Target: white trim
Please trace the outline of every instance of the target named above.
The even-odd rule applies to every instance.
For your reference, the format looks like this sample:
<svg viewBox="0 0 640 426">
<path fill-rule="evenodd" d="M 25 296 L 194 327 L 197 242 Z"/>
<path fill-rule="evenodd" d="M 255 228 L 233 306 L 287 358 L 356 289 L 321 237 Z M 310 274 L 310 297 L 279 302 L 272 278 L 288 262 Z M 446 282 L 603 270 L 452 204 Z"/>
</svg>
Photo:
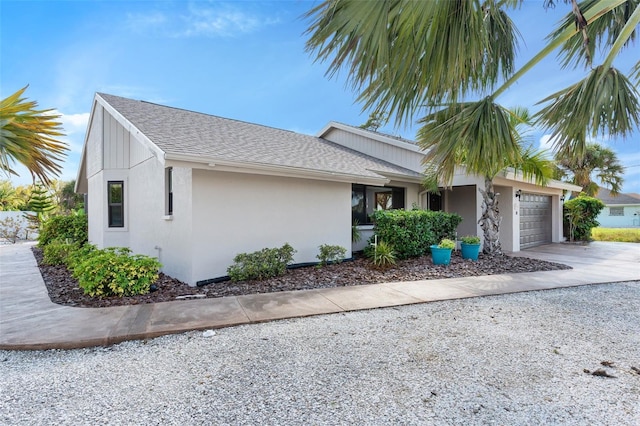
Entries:
<svg viewBox="0 0 640 426">
<path fill-rule="evenodd" d="M 371 139 L 373 139 L 386 144 L 395 146 L 406 150 L 422 154 L 424 155 L 424 152 L 418 146 L 411 143 L 402 141 L 392 137 L 367 130 L 342 124 L 337 122 L 331 121 L 320 130 L 316 135 L 321 138 L 333 129 L 341 130 L 362 136 Z"/>
</svg>

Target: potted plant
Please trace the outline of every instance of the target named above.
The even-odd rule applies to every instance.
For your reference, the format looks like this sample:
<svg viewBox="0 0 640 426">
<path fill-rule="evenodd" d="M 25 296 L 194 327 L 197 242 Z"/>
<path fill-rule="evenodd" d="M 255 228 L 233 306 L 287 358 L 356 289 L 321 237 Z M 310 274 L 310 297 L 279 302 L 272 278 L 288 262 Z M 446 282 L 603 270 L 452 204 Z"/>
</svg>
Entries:
<svg viewBox="0 0 640 426">
<path fill-rule="evenodd" d="M 441 240 L 439 244 L 430 246 L 432 257 L 433 263 L 436 265 L 447 265 L 450 263 L 452 250 L 454 249 L 456 244 L 453 240 L 445 238 Z"/>
<path fill-rule="evenodd" d="M 463 236 L 461 239 L 461 254 L 463 259 L 470 259 L 475 261 L 478 260 L 478 257 L 480 249 L 480 236 Z"/>
</svg>

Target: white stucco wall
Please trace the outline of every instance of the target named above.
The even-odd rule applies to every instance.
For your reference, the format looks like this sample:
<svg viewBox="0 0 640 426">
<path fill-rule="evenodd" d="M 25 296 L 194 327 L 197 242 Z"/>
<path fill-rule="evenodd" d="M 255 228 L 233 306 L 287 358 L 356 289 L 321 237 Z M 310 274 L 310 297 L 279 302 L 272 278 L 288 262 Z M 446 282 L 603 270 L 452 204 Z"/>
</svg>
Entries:
<svg viewBox="0 0 640 426">
<path fill-rule="evenodd" d="M 279 247 L 288 242 L 296 251 L 294 263 L 317 262 L 318 246 L 322 244 L 339 245 L 347 249 L 347 257 L 351 256 L 351 184 L 313 180 L 200 170 L 193 170 L 193 277 L 190 283 L 226 275 L 227 268 L 231 265 L 236 254 L 255 251 L 268 247 Z"/>
<path fill-rule="evenodd" d="M 634 205 L 614 205 L 606 206 L 601 212 L 596 219 L 599 223 L 600 227 L 609 228 L 631 228 L 640 226 L 640 204 Z M 610 207 L 619 208 L 623 208 L 624 216 L 610 216 Z"/>
<path fill-rule="evenodd" d="M 469 235 L 477 235 L 482 236 L 481 230 L 477 222 L 477 218 L 479 217 L 478 200 L 480 196 L 475 185 L 468 185 L 464 186 L 458 186 L 454 187 L 450 190 L 445 192 L 445 203 L 448 212 L 456 213 L 462 216 L 463 220 L 457 228 L 458 237 Z"/>
</svg>

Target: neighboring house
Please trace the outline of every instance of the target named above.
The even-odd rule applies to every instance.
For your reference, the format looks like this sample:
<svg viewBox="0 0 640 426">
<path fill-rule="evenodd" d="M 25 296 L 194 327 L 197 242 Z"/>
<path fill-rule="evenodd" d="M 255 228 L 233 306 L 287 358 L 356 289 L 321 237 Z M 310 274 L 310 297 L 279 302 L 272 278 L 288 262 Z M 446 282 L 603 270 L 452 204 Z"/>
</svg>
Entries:
<svg viewBox="0 0 640 426">
<path fill-rule="evenodd" d="M 601 227 L 610 228 L 628 228 L 640 226 L 640 195 L 632 193 L 620 193 L 616 196 L 612 195 L 610 191 L 604 188 L 600 188 L 596 196 L 599 199 L 605 204 L 605 208 L 601 211 L 596 220 L 598 221 Z"/>
<path fill-rule="evenodd" d="M 482 201 L 476 187 L 484 180 L 458 172 L 450 189 L 434 195 L 421 187 L 423 156 L 419 148 L 409 141 L 338 123 L 330 123 L 316 136 L 309 135 L 98 93 L 94 100 L 76 185 L 77 192 L 88 194 L 89 241 L 99 247 L 124 246 L 135 252 L 159 257 L 165 273 L 193 285 L 223 276 L 236 254 L 290 243 L 297 251 L 294 262 L 315 262 L 319 244 L 346 246 L 348 256 L 367 242 L 351 247 L 351 225 L 357 219 L 363 231 L 370 229 L 369 214 L 375 209 L 420 207 L 459 213 L 464 219 L 458 230 L 458 235 L 483 234 L 478 224 Z M 576 190 L 576 186 L 554 181 L 546 188 L 527 182 L 509 171 L 495 179 L 497 191 L 501 193 L 501 242 L 506 251 L 516 251 L 529 246 L 563 240 L 561 206 L 563 191 Z"/>
</svg>

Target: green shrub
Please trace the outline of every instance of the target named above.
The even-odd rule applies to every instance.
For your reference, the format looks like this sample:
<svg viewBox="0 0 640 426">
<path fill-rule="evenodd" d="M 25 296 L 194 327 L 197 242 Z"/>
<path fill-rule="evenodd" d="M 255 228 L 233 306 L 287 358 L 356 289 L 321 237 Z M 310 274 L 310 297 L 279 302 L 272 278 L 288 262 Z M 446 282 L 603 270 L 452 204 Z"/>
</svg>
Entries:
<svg viewBox="0 0 640 426">
<path fill-rule="evenodd" d="M 90 244 L 85 244 L 81 246 L 76 245 L 76 249 L 70 252 L 66 258 L 65 263 L 68 269 L 72 272 L 74 271 L 77 265 L 79 265 L 90 256 L 91 256 L 93 252 L 97 251 L 97 246 Z"/>
<path fill-rule="evenodd" d="M 38 239 L 38 246 L 43 248 L 53 241 L 57 240 L 64 241 L 69 240 L 80 245 L 86 244 L 88 237 L 88 224 L 87 215 L 82 213 L 74 213 L 76 214 L 52 216 L 44 222 L 40 231 Z"/>
<path fill-rule="evenodd" d="M 392 245 L 398 259 L 421 256 L 429 253 L 429 246 L 436 244 L 443 238 L 454 238 L 456 230 L 463 218 L 457 214 L 423 210 L 413 210 L 409 211 L 397 210 L 378 210 L 373 213 L 374 231 L 379 240 Z"/>
<path fill-rule="evenodd" d="M 442 239 L 438 245 L 438 248 L 450 249 L 451 250 L 455 249 L 456 245 L 456 244 L 453 240 L 445 238 L 443 239 Z"/>
<path fill-rule="evenodd" d="M 90 251 L 84 260 L 78 261 L 73 269 L 73 276 L 78 279 L 80 287 L 91 297 L 130 296 L 148 293 L 151 284 L 157 280 L 159 275 L 159 269 L 161 265 L 157 259 L 142 255 L 132 255 L 128 248 L 106 248 L 108 249 Z"/>
<path fill-rule="evenodd" d="M 80 247 L 75 243 L 69 243 L 57 240 L 54 240 L 45 246 L 43 250 L 43 263 L 49 265 L 67 265 L 67 260 L 70 255 Z"/>
<path fill-rule="evenodd" d="M 280 248 L 267 248 L 251 253 L 242 253 L 235 256 L 233 265 L 228 268 L 227 272 L 232 281 L 242 281 L 255 279 L 260 280 L 282 275 L 286 272 L 286 266 L 292 262 L 295 251 L 287 242 Z"/>
<path fill-rule="evenodd" d="M 320 253 L 316 256 L 320 261 L 320 265 L 324 266 L 331 262 L 332 263 L 341 263 L 345 256 L 346 252 L 346 248 L 336 245 L 330 245 L 324 244 L 319 246 Z"/>
<path fill-rule="evenodd" d="M 463 243 L 468 244 L 480 244 L 480 237 L 474 235 L 470 235 L 468 236 L 464 236 L 460 239 Z"/>
<path fill-rule="evenodd" d="M 600 225 L 595 219 L 605 206 L 603 202 L 595 198 L 581 194 L 581 195 L 564 203 L 563 209 L 564 215 L 564 228 L 565 232 L 569 237 L 570 241 L 589 241 L 591 238 L 591 229 Z"/>
<path fill-rule="evenodd" d="M 370 258 L 373 263 L 377 268 L 384 269 L 396 264 L 396 255 L 393 246 L 389 244 L 384 241 L 378 241 L 377 245 L 370 245 L 365 251 L 365 255 Z"/>
</svg>

